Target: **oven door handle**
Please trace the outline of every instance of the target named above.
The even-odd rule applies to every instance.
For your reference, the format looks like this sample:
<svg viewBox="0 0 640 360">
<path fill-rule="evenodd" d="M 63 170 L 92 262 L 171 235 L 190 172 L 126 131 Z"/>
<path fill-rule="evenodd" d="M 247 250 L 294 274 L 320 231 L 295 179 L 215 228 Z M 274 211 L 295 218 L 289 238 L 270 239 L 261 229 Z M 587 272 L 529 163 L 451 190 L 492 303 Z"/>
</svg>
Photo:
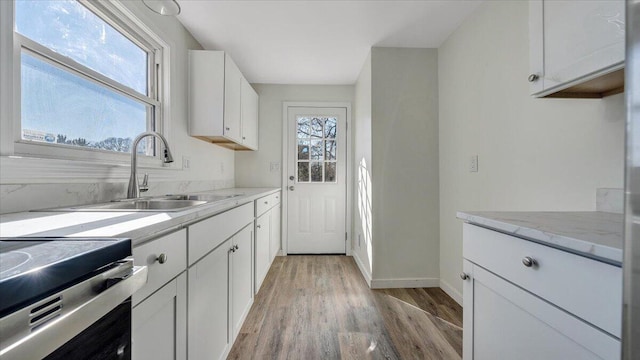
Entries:
<svg viewBox="0 0 640 360">
<path fill-rule="evenodd" d="M 131 296 L 147 282 L 148 271 L 146 266 L 132 266 L 130 260 L 123 262 L 117 266 L 60 292 L 39 302 L 43 303 L 56 296 L 62 297 L 62 303 L 60 314 L 34 327 L 12 332 L 12 323 L 23 322 L 18 319 L 24 319 L 25 314 L 16 314 L 22 312 L 32 312 L 32 306 L 20 310 L 3 318 L 0 331 L 2 335 L 0 342 L 0 360 L 43 358 L 79 334 Z M 9 319 L 15 315 L 15 320 Z"/>
</svg>

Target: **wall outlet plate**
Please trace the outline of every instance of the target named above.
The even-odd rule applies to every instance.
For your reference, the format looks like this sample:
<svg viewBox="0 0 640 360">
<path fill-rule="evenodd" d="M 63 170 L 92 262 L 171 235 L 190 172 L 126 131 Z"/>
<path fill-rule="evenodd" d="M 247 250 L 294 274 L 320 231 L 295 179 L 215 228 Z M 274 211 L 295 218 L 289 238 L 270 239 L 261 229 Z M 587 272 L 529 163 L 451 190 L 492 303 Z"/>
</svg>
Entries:
<svg viewBox="0 0 640 360">
<path fill-rule="evenodd" d="M 470 157 L 469 168 L 469 172 L 478 172 L 478 155 L 474 155 Z"/>
<path fill-rule="evenodd" d="M 191 166 L 190 165 L 190 161 L 191 161 L 190 157 L 184 156 L 182 158 L 182 169 L 185 170 L 189 170 Z"/>
</svg>

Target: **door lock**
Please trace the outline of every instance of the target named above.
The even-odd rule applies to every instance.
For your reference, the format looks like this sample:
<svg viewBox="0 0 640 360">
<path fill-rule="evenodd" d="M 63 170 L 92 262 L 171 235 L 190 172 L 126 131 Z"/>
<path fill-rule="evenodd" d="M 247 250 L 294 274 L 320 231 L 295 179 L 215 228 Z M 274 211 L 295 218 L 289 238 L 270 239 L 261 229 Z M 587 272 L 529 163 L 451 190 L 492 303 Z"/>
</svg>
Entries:
<svg viewBox="0 0 640 360">
<path fill-rule="evenodd" d="M 295 178 L 293 175 L 289 177 L 289 180 L 294 180 Z"/>
</svg>

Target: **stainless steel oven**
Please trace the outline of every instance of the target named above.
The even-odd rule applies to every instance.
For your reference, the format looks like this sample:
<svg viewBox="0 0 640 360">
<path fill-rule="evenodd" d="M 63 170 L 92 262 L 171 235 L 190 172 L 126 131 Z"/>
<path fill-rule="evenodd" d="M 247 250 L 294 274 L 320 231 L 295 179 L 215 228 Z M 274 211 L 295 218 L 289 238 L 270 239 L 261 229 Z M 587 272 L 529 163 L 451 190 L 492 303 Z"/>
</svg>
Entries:
<svg viewBox="0 0 640 360">
<path fill-rule="evenodd" d="M 147 282 L 147 267 L 135 267 L 131 258 L 131 241 L 127 239 L 85 239 L 20 238 L 16 239 L 0 239 L 0 359 L 131 359 L 131 295 Z"/>
</svg>

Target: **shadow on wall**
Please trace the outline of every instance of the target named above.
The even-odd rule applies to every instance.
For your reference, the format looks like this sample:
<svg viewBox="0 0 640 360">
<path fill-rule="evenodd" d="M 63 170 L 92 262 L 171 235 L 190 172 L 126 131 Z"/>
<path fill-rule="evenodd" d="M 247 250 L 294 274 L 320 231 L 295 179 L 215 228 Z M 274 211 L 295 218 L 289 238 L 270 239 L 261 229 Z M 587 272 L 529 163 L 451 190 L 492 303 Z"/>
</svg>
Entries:
<svg viewBox="0 0 640 360">
<path fill-rule="evenodd" d="M 358 180 L 358 196 L 359 212 L 362 230 L 363 236 L 364 234 L 365 246 L 369 262 L 370 272 L 372 271 L 372 245 L 371 241 L 372 237 L 372 209 L 371 196 L 372 198 L 371 189 L 372 187 L 370 174 L 367 165 L 366 161 L 363 157 L 359 163 Z"/>
</svg>

